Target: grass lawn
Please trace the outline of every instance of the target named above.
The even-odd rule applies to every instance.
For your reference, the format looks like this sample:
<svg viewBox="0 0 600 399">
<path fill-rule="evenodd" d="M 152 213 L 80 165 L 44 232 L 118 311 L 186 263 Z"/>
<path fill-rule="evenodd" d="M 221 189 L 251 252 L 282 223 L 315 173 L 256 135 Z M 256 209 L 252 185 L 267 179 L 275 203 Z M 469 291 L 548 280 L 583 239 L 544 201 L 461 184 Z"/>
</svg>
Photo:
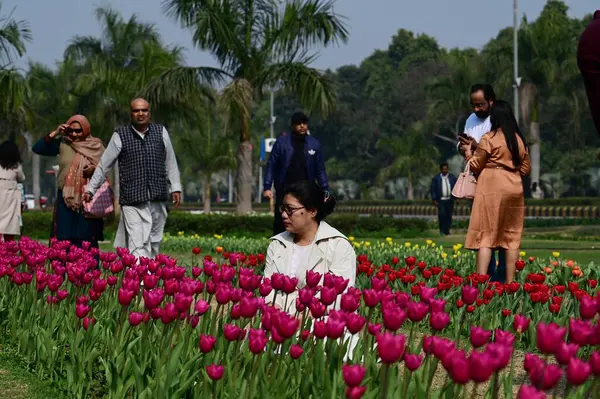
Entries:
<svg viewBox="0 0 600 399">
<path fill-rule="evenodd" d="M 49 383 L 39 380 L 36 375 L 28 371 L 24 362 L 19 361 L 19 357 L 9 351 L 4 351 L 4 348 L 0 348 L 0 399 L 10 398 L 11 399 L 42 399 L 59 398 L 63 395 Z"/>
</svg>

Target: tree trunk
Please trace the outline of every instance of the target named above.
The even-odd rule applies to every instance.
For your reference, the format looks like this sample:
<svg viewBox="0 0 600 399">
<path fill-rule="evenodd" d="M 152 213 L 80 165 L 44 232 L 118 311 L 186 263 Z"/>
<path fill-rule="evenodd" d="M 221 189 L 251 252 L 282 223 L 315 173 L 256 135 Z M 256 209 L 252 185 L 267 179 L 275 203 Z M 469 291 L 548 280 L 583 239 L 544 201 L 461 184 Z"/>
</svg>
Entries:
<svg viewBox="0 0 600 399">
<path fill-rule="evenodd" d="M 40 197 L 41 193 L 40 184 L 40 156 L 34 153 L 32 156 L 32 175 L 33 193 L 35 201 L 35 209 L 40 209 Z"/>
<path fill-rule="evenodd" d="M 203 199 L 203 210 L 204 214 L 209 214 L 211 210 L 211 175 L 208 173 L 204 175 Z"/>
<path fill-rule="evenodd" d="M 253 184 L 252 171 L 252 143 L 248 140 L 240 143 L 237 156 L 236 195 L 237 193 L 236 204 L 236 213 L 239 215 L 249 214 L 252 210 L 252 188 Z"/>
<path fill-rule="evenodd" d="M 540 180 L 540 162 L 541 158 L 540 149 L 540 132 L 539 123 L 536 121 L 532 121 L 530 125 L 530 141 L 529 145 L 531 162 L 531 182 L 539 184 Z"/>
<path fill-rule="evenodd" d="M 407 180 L 407 199 L 410 200 L 414 200 L 414 191 L 411 174 L 409 174 Z"/>
</svg>

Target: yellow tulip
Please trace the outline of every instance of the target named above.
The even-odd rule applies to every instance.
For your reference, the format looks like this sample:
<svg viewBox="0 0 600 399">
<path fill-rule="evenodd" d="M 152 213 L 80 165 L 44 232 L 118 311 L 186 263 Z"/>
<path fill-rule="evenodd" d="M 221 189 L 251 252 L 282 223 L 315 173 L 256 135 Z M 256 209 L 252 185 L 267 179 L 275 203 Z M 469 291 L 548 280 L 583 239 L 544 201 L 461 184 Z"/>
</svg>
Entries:
<svg viewBox="0 0 600 399">
<path fill-rule="evenodd" d="M 409 242 L 405 242 L 404 245 L 405 247 L 409 248 L 411 245 L 411 243 Z"/>
<path fill-rule="evenodd" d="M 180 237 L 184 236 L 184 232 L 183 231 L 179 231 L 178 234 L 179 238 Z"/>
<path fill-rule="evenodd" d="M 348 240 L 352 242 L 356 239 L 352 236 L 349 236 L 348 239 Z"/>
<path fill-rule="evenodd" d="M 443 252 L 441 255 L 443 259 L 446 259 L 448 255 L 446 252 Z"/>
<path fill-rule="evenodd" d="M 525 257 L 526 256 L 526 252 L 524 251 L 522 251 L 519 253 L 520 257 Z"/>
<path fill-rule="evenodd" d="M 393 241 L 392 240 L 392 238 L 390 237 L 386 237 L 386 239 L 385 240 L 389 242 Z"/>
<path fill-rule="evenodd" d="M 427 240 L 426 241 L 426 245 L 432 245 L 433 243 L 433 241 L 429 239 Z"/>
<path fill-rule="evenodd" d="M 556 251 L 552 253 L 552 256 L 556 258 L 560 257 L 560 252 L 556 252 Z"/>
<path fill-rule="evenodd" d="M 363 244 L 368 247 L 369 246 L 372 244 L 368 241 Z"/>
</svg>

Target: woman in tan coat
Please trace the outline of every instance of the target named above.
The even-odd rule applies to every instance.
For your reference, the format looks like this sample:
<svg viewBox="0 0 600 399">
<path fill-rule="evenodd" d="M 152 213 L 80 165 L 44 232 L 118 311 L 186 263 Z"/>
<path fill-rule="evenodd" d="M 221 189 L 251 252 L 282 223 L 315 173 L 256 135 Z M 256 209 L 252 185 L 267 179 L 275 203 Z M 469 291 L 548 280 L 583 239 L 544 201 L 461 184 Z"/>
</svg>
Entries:
<svg viewBox="0 0 600 399">
<path fill-rule="evenodd" d="M 506 284 L 514 280 L 515 266 L 519 256 L 519 251 L 523 229 L 525 208 L 522 177 L 530 174 L 530 161 L 526 142 L 519 128 L 510 105 L 504 101 L 496 101 L 491 111 L 491 119 L 492 131 L 483 136 L 474 154 L 467 150 L 466 154 L 472 172 L 478 174 L 477 185 L 465 247 L 477 251 L 476 264 L 478 274 L 486 274 L 493 249 L 506 249 Z"/>
<path fill-rule="evenodd" d="M 16 235 L 20 235 L 20 228 L 21 206 L 22 203 L 21 192 L 17 185 L 25 180 L 21 163 L 20 151 L 15 143 L 11 141 L 6 141 L 0 145 L 0 236 L 5 241 L 12 241 Z"/>
</svg>

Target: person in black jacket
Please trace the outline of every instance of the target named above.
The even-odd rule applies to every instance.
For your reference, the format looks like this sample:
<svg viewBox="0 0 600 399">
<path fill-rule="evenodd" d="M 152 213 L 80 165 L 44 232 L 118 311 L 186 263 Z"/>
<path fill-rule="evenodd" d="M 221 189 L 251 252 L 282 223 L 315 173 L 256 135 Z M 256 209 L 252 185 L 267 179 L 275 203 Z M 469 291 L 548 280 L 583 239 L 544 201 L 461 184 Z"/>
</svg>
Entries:
<svg viewBox="0 0 600 399">
<path fill-rule="evenodd" d="M 308 180 L 312 182 L 316 181 L 322 190 L 326 192 L 328 198 L 328 183 L 322 151 L 319 141 L 308 133 L 308 119 L 306 115 L 300 112 L 295 112 L 291 118 L 291 134 L 284 133 L 276 140 L 266 166 L 264 182 L 264 196 L 269 199 L 273 198 L 272 186 L 275 188 L 275 217 L 273 235 L 279 234 L 285 231 L 279 209 L 283 201 L 283 193 L 286 187 L 294 183 Z"/>
<path fill-rule="evenodd" d="M 456 177 L 449 172 L 449 168 L 447 163 L 440 164 L 440 174 L 436 175 L 432 180 L 431 187 L 431 195 L 434 205 L 438 210 L 438 215 L 439 227 L 441 235 L 449 235 L 452 223 L 452 217 L 454 205 L 454 199 L 452 196 L 452 191 L 457 181 Z"/>
</svg>

